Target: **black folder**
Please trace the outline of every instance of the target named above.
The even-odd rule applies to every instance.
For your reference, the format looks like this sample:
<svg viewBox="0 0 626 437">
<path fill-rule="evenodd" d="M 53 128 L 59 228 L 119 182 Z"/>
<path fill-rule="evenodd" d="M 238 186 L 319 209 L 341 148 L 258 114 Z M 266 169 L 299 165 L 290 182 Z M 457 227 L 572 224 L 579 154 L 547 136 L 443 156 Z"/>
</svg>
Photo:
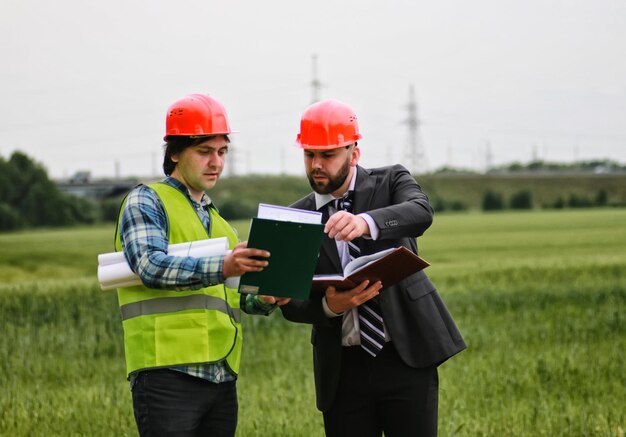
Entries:
<svg viewBox="0 0 626 437">
<path fill-rule="evenodd" d="M 241 276 L 239 288 L 239 292 L 280 297 L 290 297 L 300 299 L 308 299 L 322 241 L 324 225 L 315 223 L 301 223 L 268 219 L 252 218 L 247 247 L 266 250 L 270 252 L 269 265 L 260 272 L 248 272 Z"/>
</svg>

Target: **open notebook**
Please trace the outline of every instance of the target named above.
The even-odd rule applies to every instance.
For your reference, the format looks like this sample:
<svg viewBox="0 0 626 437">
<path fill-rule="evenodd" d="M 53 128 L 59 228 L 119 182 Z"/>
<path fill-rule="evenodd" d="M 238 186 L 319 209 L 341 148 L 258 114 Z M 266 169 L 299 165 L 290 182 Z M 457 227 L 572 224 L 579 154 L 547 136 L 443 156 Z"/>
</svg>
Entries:
<svg viewBox="0 0 626 437">
<path fill-rule="evenodd" d="M 405 247 L 401 246 L 356 258 L 345 266 L 343 275 L 314 275 L 313 280 L 312 290 L 318 292 L 324 292 L 328 286 L 333 286 L 338 290 L 347 290 L 355 287 L 365 280 L 369 280 L 370 284 L 379 280 L 382 282 L 383 288 L 394 285 L 403 279 L 429 266 L 429 263 Z"/>
</svg>

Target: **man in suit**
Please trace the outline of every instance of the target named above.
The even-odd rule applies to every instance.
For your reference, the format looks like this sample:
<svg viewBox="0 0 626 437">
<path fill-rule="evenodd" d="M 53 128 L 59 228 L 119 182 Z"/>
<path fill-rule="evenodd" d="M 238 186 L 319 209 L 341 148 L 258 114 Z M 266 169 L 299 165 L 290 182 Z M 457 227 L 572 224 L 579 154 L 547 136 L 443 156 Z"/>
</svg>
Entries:
<svg viewBox="0 0 626 437">
<path fill-rule="evenodd" d="M 425 273 L 421 270 L 393 286 L 365 281 L 354 289 L 340 292 L 330 286 L 323 295 L 314 293 L 308 301 L 294 300 L 281 307 L 284 317 L 294 322 L 311 323 L 317 405 L 323 413 L 326 435 L 332 437 L 380 437 L 384 431 L 386 437 L 433 436 L 437 434 L 438 386 L 437 366 L 466 347 L 463 339 L 441 298 Z M 297 145 L 303 149 L 306 173 L 314 192 L 290 206 L 297 208 L 322 211 L 325 224 L 325 234 L 316 270 L 317 274 L 341 273 L 345 264 L 355 257 L 405 245 L 417 254 L 416 237 L 421 236 L 432 223 L 433 213 L 426 196 L 409 172 L 401 165 L 372 169 L 358 167 L 360 152 L 357 142 L 361 138 L 356 115 L 347 104 L 334 100 L 325 100 L 312 105 L 303 113 Z"/>
</svg>

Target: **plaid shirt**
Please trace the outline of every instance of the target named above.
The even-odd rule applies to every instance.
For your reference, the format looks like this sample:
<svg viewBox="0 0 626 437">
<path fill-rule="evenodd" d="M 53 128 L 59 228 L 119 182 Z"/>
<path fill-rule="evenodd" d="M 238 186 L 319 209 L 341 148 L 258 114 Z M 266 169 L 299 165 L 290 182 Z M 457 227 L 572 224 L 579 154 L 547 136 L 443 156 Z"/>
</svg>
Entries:
<svg viewBox="0 0 626 437">
<path fill-rule="evenodd" d="M 127 198 L 120 225 L 120 237 L 125 256 L 132 270 L 140 276 L 144 285 L 153 289 L 176 290 L 194 290 L 223 283 L 224 279 L 222 275 L 224 256 L 196 258 L 186 257 L 173 257 L 167 255 L 168 239 L 168 224 L 165 210 L 159 198 L 151 188 L 141 185 L 130 192 Z M 215 363 L 174 366 L 173 369 L 217 383 L 235 380 L 237 376 L 229 370 L 224 360 Z M 203 194 L 200 204 L 192 199 L 186 187 L 176 179 L 168 177 L 163 182 L 178 189 L 189 199 L 207 231 L 210 229 L 210 221 L 209 208 L 215 208 L 208 195 Z M 277 306 L 268 304 L 255 295 L 242 294 L 240 304 L 242 311 L 251 314 L 269 315 Z M 131 385 L 135 378 L 131 374 Z"/>
</svg>

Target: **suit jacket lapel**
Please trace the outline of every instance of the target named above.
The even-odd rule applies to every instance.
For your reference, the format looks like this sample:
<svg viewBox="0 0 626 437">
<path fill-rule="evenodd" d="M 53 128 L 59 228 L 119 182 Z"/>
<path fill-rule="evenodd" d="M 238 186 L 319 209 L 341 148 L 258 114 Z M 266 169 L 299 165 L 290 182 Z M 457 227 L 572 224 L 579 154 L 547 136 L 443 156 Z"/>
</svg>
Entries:
<svg viewBox="0 0 626 437">
<path fill-rule="evenodd" d="M 355 191 L 354 200 L 353 213 L 358 214 L 369 210 L 369 205 L 371 204 L 371 200 L 374 194 L 375 181 L 370 176 L 369 171 L 357 165 L 357 177 L 354 190 Z"/>
<path fill-rule="evenodd" d="M 357 214 L 368 211 L 371 204 L 371 200 L 374 194 L 375 182 L 374 178 L 370 177 L 370 172 L 362 167 L 357 166 L 357 177 L 354 190 L 354 199 L 353 214 Z M 361 250 L 361 254 L 366 254 L 362 243 L 364 239 L 358 238 L 353 241 Z"/>
<path fill-rule="evenodd" d="M 322 246 L 320 252 L 325 254 L 331 262 L 336 272 L 342 272 L 343 270 L 339 256 L 336 243 L 334 239 L 330 239 L 327 234 L 324 234 L 322 242 Z M 323 223 L 326 223 L 329 217 L 328 210 L 328 204 L 322 208 L 326 211 L 323 214 Z"/>
</svg>

